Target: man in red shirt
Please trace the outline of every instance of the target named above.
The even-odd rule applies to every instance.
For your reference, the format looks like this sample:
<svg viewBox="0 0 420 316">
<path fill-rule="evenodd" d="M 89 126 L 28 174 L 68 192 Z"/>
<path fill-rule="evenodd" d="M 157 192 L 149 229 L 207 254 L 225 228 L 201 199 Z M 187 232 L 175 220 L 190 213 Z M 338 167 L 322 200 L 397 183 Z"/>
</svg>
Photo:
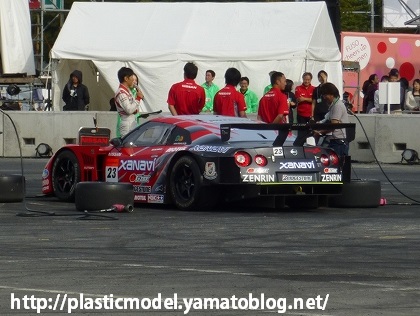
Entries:
<svg viewBox="0 0 420 316">
<path fill-rule="evenodd" d="M 199 114 L 203 108 L 205 103 L 205 93 L 204 88 L 196 84 L 194 80 L 196 77 L 198 72 L 198 68 L 193 62 L 188 62 L 184 67 L 184 81 L 173 84 L 168 94 L 168 99 L 167 101 L 169 110 L 172 115 L 184 115 Z"/>
<path fill-rule="evenodd" d="M 302 76 L 302 84 L 296 87 L 295 92 L 296 99 L 298 104 L 297 107 L 297 123 L 305 124 L 309 122 L 313 118 L 312 113 L 312 102 L 313 94 L 315 87 L 311 85 L 311 81 L 313 77 L 310 72 L 305 72 Z M 298 134 L 296 139 L 294 143 L 295 146 L 301 146 L 306 142 L 307 132 L 305 131 L 298 130 Z"/>
<path fill-rule="evenodd" d="M 235 68 L 228 68 L 225 74 L 225 80 L 226 86 L 222 89 L 217 92 L 214 98 L 213 107 L 214 114 L 220 115 L 246 117 L 246 105 L 245 100 L 243 94 L 237 91 L 235 87 L 239 84 L 241 77 L 241 73 Z"/>
<path fill-rule="evenodd" d="M 274 72 L 271 77 L 271 83 L 272 87 L 260 100 L 259 105 L 258 114 L 257 118 L 262 121 L 268 123 L 286 123 L 289 111 L 286 94 L 282 91 L 286 88 L 286 78 L 284 74 L 280 72 Z"/>
</svg>

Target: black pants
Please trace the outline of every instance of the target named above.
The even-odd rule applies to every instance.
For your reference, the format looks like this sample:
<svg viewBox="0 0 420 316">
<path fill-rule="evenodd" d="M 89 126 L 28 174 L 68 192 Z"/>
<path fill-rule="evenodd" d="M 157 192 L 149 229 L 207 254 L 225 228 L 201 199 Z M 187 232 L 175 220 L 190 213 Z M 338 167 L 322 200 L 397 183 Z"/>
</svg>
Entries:
<svg viewBox="0 0 420 316">
<path fill-rule="evenodd" d="M 331 139 L 330 138 L 328 147 L 333 149 L 340 157 L 344 156 L 348 156 L 349 150 L 349 145 L 347 141 L 346 140 L 336 139 Z"/>
<path fill-rule="evenodd" d="M 306 138 L 310 136 L 309 132 L 306 130 L 298 130 L 297 136 L 293 144 L 295 146 L 303 146 L 306 141 Z M 309 123 L 310 119 L 310 117 L 304 117 L 300 115 L 297 115 L 297 123 L 300 124 L 305 124 Z"/>
</svg>

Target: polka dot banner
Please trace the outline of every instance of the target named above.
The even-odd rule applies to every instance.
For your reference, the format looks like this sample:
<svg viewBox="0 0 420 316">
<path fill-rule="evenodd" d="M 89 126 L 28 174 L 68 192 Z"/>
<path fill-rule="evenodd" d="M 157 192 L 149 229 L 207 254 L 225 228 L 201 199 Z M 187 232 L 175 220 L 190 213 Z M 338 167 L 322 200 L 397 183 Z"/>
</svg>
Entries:
<svg viewBox="0 0 420 316">
<path fill-rule="evenodd" d="M 389 73 L 390 69 L 395 68 L 399 69 L 400 77 L 404 77 L 409 81 L 411 86 L 413 80 L 420 77 L 420 34 L 397 34 L 375 33 L 364 33 L 342 32 L 342 44 L 341 49 L 343 61 L 358 61 L 360 66 L 360 73 L 359 86 L 361 87 L 364 81 L 368 79 L 371 74 L 377 74 L 379 78 Z M 342 77 L 347 86 L 358 86 L 357 77 L 344 72 Z"/>
</svg>

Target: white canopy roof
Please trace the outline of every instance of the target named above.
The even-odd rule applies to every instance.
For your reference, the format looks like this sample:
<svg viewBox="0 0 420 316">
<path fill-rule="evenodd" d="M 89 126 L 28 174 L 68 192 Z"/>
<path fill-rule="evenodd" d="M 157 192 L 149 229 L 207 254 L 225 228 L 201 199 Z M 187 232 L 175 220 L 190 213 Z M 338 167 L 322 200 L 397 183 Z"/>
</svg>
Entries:
<svg viewBox="0 0 420 316">
<path fill-rule="evenodd" d="M 269 82 L 268 72 L 278 70 L 297 83 L 304 71 L 318 71 L 324 68 L 341 87 L 341 57 L 325 2 L 208 3 L 121 3 L 75 2 L 51 51 L 51 57 L 60 61 L 53 74 L 54 82 L 54 109 L 62 109 L 61 91 L 71 71 L 75 69 L 83 70 L 84 82 L 91 91 L 91 108 L 107 110 L 109 106 L 107 102 L 118 85 L 117 72 L 121 66 L 131 67 L 139 76 L 146 98 L 145 110 L 167 109 L 166 101 L 168 90 L 173 83 L 183 79 L 183 65 L 189 61 L 194 61 L 199 67 L 197 83 L 203 83 L 206 69 L 213 69 L 216 73 L 215 83 L 220 87 L 224 86 L 224 71 L 230 67 L 237 67 L 243 75 L 250 78 L 250 88 L 260 97 L 264 88 Z M 95 91 L 102 95 L 102 100 L 97 97 Z M 100 79 L 95 75 L 98 69 Z"/>
</svg>

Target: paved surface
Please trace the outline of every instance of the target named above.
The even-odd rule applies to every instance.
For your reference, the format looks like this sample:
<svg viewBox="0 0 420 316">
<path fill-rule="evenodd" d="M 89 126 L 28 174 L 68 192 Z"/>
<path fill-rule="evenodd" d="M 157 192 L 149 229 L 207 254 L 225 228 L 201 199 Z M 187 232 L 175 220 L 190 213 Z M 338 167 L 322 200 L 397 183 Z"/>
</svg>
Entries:
<svg viewBox="0 0 420 316">
<path fill-rule="evenodd" d="M 288 310 L 287 315 L 420 315 L 420 208 L 398 192 L 389 184 L 377 166 L 372 164 L 355 164 L 352 169 L 356 177 L 383 180 L 382 191 L 389 204 L 375 209 L 345 209 L 323 208 L 311 211 L 281 212 L 262 210 L 216 210 L 212 212 L 182 212 L 169 208 L 162 209 L 137 206 L 133 213 L 113 214 L 119 220 L 81 220 L 72 203 L 61 203 L 53 198 L 38 198 L 41 189 L 40 176 L 46 159 L 24 159 L 24 168 L 27 181 L 27 197 L 24 203 L 0 204 L 0 315 L 36 315 L 36 310 L 23 310 L 24 302 L 20 300 L 21 310 L 11 310 L 11 295 L 20 298 L 51 298 L 49 305 L 52 309 L 58 295 L 79 298 L 81 293 L 92 299 L 112 294 L 116 297 L 155 298 L 160 292 L 163 300 L 155 300 L 156 304 L 177 294 L 177 304 L 183 304 L 182 298 L 214 298 L 249 297 L 250 293 L 255 297 L 288 298 L 287 305 L 295 298 L 324 298 L 329 294 L 325 310 L 314 309 Z M 384 171 L 398 188 L 415 200 L 420 200 L 420 166 L 384 165 Z M 212 310 L 190 311 L 189 315 L 263 315 L 277 313 L 282 301 L 278 301 L 278 308 L 271 310 Z M 111 315 L 183 315 L 183 311 L 119 311 L 115 310 L 106 312 Z M 19 159 L 0 159 L 1 173 L 20 173 Z M 21 217 L 15 215 L 28 209 L 53 212 L 56 216 Z M 95 310 L 75 310 L 72 314 L 101 315 L 106 313 L 105 309 Z M 66 314 L 62 312 L 48 310 L 40 314 Z M 58 300 L 57 309 L 61 306 L 62 300 Z M 67 310 L 68 300 L 63 309 Z"/>
</svg>

